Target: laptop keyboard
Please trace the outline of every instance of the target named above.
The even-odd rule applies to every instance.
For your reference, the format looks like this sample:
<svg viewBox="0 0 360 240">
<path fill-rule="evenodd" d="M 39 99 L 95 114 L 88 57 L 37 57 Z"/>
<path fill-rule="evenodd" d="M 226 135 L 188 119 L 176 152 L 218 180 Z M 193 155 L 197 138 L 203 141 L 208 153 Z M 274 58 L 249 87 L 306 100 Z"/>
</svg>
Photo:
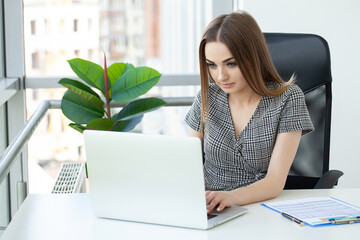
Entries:
<svg viewBox="0 0 360 240">
<path fill-rule="evenodd" d="M 207 219 L 209 220 L 213 218 L 218 216 L 219 215 L 207 214 Z"/>
</svg>

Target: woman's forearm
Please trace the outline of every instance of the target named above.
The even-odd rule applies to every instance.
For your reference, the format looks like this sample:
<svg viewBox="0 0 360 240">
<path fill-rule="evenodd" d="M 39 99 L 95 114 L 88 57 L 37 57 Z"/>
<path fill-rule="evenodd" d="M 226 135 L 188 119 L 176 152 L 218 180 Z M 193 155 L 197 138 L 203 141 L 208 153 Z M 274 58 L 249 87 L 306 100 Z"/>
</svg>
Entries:
<svg viewBox="0 0 360 240">
<path fill-rule="evenodd" d="M 234 197 L 235 202 L 233 203 L 236 205 L 245 205 L 251 203 L 258 202 L 274 198 L 278 196 L 283 189 L 285 183 L 278 179 L 270 177 L 265 178 L 245 187 L 240 188 L 233 190 L 230 192 Z"/>
</svg>

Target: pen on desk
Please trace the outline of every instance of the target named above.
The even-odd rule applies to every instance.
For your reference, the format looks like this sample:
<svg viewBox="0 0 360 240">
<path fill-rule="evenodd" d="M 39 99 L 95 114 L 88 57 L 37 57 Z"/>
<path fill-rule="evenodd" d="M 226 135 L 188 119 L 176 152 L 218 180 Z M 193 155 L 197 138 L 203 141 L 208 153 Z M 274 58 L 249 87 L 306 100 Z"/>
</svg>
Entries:
<svg viewBox="0 0 360 240">
<path fill-rule="evenodd" d="M 299 219 L 296 218 L 284 212 L 281 212 L 281 215 L 300 225 L 300 226 L 304 226 L 304 222 Z"/>
<path fill-rule="evenodd" d="M 356 216 L 354 217 L 341 217 L 337 218 L 329 219 L 330 223 L 335 224 L 350 224 L 360 222 L 360 216 Z"/>
</svg>

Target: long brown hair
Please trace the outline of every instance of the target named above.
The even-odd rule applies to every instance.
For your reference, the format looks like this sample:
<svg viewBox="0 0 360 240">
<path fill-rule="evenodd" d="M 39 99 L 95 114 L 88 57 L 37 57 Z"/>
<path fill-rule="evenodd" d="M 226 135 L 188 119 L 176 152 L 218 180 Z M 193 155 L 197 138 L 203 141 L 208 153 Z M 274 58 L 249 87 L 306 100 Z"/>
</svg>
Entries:
<svg viewBox="0 0 360 240">
<path fill-rule="evenodd" d="M 284 92 L 294 81 L 294 76 L 287 83 L 282 79 L 278 73 L 273 63 L 263 34 L 254 18 L 248 12 L 243 11 L 224 14 L 217 17 L 209 23 L 204 32 L 200 43 L 199 50 L 200 77 L 201 81 L 201 98 L 202 102 L 201 115 L 201 132 L 203 129 L 204 120 L 207 128 L 208 120 L 209 104 L 208 99 L 209 79 L 212 80 L 208 70 L 205 54 L 205 44 L 211 42 L 222 42 L 227 46 L 248 84 L 254 92 L 262 96 L 277 96 Z M 269 89 L 266 84 L 269 82 L 279 83 L 280 87 L 275 89 Z"/>
</svg>

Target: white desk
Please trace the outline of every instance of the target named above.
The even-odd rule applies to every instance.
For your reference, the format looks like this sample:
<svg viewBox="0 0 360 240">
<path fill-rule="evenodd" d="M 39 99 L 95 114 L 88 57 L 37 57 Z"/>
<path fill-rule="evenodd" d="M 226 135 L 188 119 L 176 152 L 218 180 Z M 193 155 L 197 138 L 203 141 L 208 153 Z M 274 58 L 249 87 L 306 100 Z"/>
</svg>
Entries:
<svg viewBox="0 0 360 240">
<path fill-rule="evenodd" d="M 46 194 L 42 195 L 29 195 L 6 230 L 1 237 L 1 240 L 33 240 L 50 239 L 73 240 L 84 239 L 101 240 L 124 239 L 194 239 L 198 240 L 213 239 L 247 239 L 280 239 L 299 239 L 303 240 L 320 239 L 332 240 L 347 239 L 358 239 L 360 232 L 360 224 L 352 224 L 314 228 L 307 226 L 302 227 L 274 212 L 264 207 L 259 203 L 248 205 L 249 213 L 207 231 L 138 223 L 110 220 L 96 218 L 92 213 L 91 208 L 90 196 L 85 194 L 55 195 Z M 321 196 L 332 196 L 360 207 L 360 189 L 333 189 L 331 190 L 305 190 L 283 191 L 279 197 L 271 201 L 277 201 L 298 198 Z"/>
</svg>

